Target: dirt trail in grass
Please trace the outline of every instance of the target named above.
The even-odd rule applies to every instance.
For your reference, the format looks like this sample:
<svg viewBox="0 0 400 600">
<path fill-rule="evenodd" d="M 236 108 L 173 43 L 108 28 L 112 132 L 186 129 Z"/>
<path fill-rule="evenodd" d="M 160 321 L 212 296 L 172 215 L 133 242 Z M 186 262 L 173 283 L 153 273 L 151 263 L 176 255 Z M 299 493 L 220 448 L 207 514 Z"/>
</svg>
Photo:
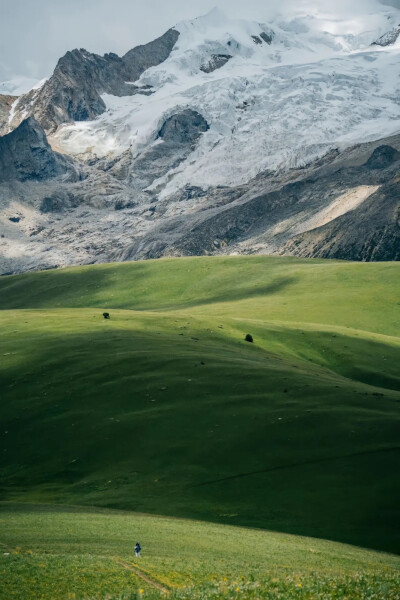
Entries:
<svg viewBox="0 0 400 600">
<path fill-rule="evenodd" d="M 163 592 L 168 595 L 170 592 L 170 590 L 157 581 L 153 579 L 143 572 L 138 566 L 126 563 L 119 559 L 114 559 L 118 564 L 124 568 L 133 572 L 139 577 L 153 587 Z M 0 541 L 0 547 L 12 553 L 13 549 Z"/>
<path fill-rule="evenodd" d="M 116 558 L 116 562 L 120 565 L 124 567 L 124 568 L 133 572 L 139 577 L 153 587 L 165 593 L 165 594 L 169 594 L 170 590 L 166 587 L 162 585 L 162 584 L 151 578 L 142 571 L 138 566 L 134 565 L 130 565 Z"/>
</svg>

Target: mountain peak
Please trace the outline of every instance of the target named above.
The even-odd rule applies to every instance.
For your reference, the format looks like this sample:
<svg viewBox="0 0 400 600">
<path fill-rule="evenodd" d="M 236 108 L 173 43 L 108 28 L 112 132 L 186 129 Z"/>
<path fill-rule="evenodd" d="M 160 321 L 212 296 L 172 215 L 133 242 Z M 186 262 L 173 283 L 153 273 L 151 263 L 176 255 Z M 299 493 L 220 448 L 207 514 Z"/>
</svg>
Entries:
<svg viewBox="0 0 400 600">
<path fill-rule="evenodd" d="M 138 92 L 138 87 L 129 84 L 137 79 L 145 70 L 165 60 L 171 52 L 179 36 L 179 32 L 170 28 L 163 36 L 143 46 L 139 46 L 129 51 L 121 58 L 112 52 L 102 56 L 89 52 L 83 48 L 68 51 L 59 59 L 53 74 L 39 90 L 33 90 L 21 98 L 17 104 L 12 124 L 17 126 L 28 113 L 34 116 L 48 132 L 54 132 L 62 124 L 95 119 L 104 112 L 106 107 L 101 95 L 108 94 L 116 96 L 131 96 Z"/>
<path fill-rule="evenodd" d="M 202 21 L 206 23 L 213 24 L 218 24 L 228 21 L 227 15 L 222 9 L 216 6 L 203 15 L 196 18 L 195 21 Z"/>
</svg>

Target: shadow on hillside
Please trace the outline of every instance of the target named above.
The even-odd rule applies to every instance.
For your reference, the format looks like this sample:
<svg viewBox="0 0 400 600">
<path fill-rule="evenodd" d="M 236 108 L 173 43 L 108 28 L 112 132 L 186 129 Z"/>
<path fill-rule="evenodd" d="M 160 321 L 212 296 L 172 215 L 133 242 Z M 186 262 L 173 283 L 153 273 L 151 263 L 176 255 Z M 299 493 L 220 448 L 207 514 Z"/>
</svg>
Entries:
<svg viewBox="0 0 400 600">
<path fill-rule="evenodd" d="M 28 273 L 0 278 L 0 309 L 8 310 L 19 309 L 54 308 L 73 308 L 110 306 L 115 308 L 119 307 L 116 303 L 108 302 L 112 297 L 115 272 L 114 266 L 107 268 L 94 266 L 90 269 L 84 268 L 58 269 Z M 142 267 L 138 265 L 132 278 L 132 304 L 134 301 L 134 289 L 145 275 Z"/>
<path fill-rule="evenodd" d="M 365 392 L 356 383 L 332 380 L 283 364 L 278 368 L 242 359 L 257 349 L 244 343 L 232 349 L 224 344 L 220 352 L 187 338 L 156 333 L 114 330 L 98 315 L 105 329 L 99 332 L 35 335 L 22 363 L 0 371 L 0 419 L 7 434 L 7 451 L 2 458 L 2 498 L 40 497 L 51 501 L 54 496 L 76 503 L 105 503 L 138 510 L 213 520 L 327 538 L 395 551 L 400 545 L 394 533 L 399 522 L 397 481 L 392 474 L 398 472 L 396 425 L 398 403 Z M 23 340 L 17 340 L 5 351 L 22 353 Z M 208 484 L 194 488 L 193 481 Z"/>
<path fill-rule="evenodd" d="M 259 286 L 251 288 L 247 287 L 243 287 L 238 289 L 234 289 L 230 288 L 225 290 L 225 292 L 208 298 L 196 299 L 190 300 L 179 305 L 179 308 L 182 309 L 190 307 L 230 302 L 235 302 L 243 300 L 252 299 L 258 297 L 273 295 L 281 292 L 297 281 L 297 277 L 281 277 L 267 285 Z"/>
<path fill-rule="evenodd" d="M 238 288 L 228 284 L 218 289 L 216 294 L 212 295 L 213 291 L 205 286 L 199 290 L 197 280 L 181 289 L 174 290 L 173 286 L 163 291 L 165 295 L 155 299 L 151 294 L 157 290 L 157 286 L 152 287 L 150 274 L 145 265 L 136 263 L 134 270 L 121 268 L 117 265 L 109 265 L 105 268 L 61 269 L 30 273 L 9 277 L 0 278 L 0 309 L 6 310 L 25 309 L 103 307 L 136 310 L 161 310 L 182 309 L 197 306 L 244 300 L 279 293 L 295 282 L 297 277 L 281 277 L 265 285 L 254 286 L 255 283 L 243 281 L 243 274 L 238 274 Z M 137 294 L 136 290 L 149 286 L 149 295 Z M 209 297 L 197 297 L 209 291 Z M 118 298 L 119 294 L 123 295 L 123 300 Z"/>
</svg>

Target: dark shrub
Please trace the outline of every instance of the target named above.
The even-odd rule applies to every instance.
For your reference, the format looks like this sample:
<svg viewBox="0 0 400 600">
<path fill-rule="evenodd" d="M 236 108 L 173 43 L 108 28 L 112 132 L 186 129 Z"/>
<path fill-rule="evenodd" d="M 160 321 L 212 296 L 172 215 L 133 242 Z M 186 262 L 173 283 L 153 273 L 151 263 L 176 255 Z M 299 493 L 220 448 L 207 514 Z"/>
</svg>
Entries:
<svg viewBox="0 0 400 600">
<path fill-rule="evenodd" d="M 254 341 L 252 336 L 251 334 L 247 334 L 245 337 L 245 341 L 252 343 L 254 342 L 252 341 Z"/>
<path fill-rule="evenodd" d="M 110 318 L 110 314 L 107 312 L 105 312 L 104 311 L 103 316 L 105 319 L 109 319 Z"/>
</svg>

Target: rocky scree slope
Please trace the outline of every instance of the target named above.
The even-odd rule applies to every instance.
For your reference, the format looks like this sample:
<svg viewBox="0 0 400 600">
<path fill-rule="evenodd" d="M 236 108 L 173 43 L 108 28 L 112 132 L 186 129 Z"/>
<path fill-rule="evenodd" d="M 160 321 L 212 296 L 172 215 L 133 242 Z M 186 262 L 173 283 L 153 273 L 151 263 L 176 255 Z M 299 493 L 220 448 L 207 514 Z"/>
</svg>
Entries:
<svg viewBox="0 0 400 600">
<path fill-rule="evenodd" d="M 400 243 L 399 210 L 400 135 L 385 140 L 358 145 L 343 152 L 334 152 L 302 169 L 294 169 L 284 173 L 263 173 L 243 186 L 215 188 L 206 193 L 201 188 L 187 187 L 173 199 L 157 200 L 151 195 L 138 201 L 138 195 L 132 187 L 110 175 L 115 165 L 101 165 L 95 176 L 90 168 L 77 182 L 62 182 L 58 180 L 10 182 L 0 185 L 0 193 L 10 199 L 0 216 L 0 228 L 7 234 L 0 241 L 1 271 L 5 273 L 74 264 L 205 254 L 287 254 L 341 258 L 355 260 L 398 260 Z M 156 155 L 152 161 L 153 169 L 163 168 L 163 153 L 158 164 Z M 141 174 L 143 179 L 155 174 L 149 169 Z M 190 143 L 180 145 L 181 152 L 189 151 Z M 29 190 L 30 202 L 23 201 Z M 199 120 L 200 130 L 206 126 Z"/>
<path fill-rule="evenodd" d="M 374 193 L 367 197 L 360 207 L 344 214 L 326 224 L 295 236 L 284 245 L 280 253 L 313 257 L 347 259 L 352 256 L 359 260 L 370 261 L 400 260 L 400 153 L 390 146 L 384 145 L 377 148 L 363 168 L 367 180 L 369 175 L 371 179 L 382 183 Z"/>
</svg>

